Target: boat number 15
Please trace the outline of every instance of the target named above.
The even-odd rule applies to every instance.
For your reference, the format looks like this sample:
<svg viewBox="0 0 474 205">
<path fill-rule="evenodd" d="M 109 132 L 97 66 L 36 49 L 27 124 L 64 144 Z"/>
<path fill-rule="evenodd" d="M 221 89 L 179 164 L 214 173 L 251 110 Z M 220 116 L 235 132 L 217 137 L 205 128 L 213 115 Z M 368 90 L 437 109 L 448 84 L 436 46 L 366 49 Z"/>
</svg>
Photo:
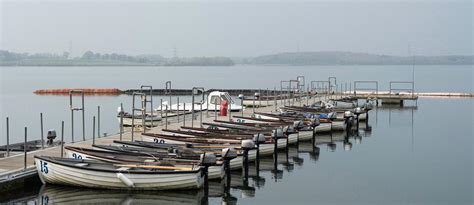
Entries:
<svg viewBox="0 0 474 205">
<path fill-rule="evenodd" d="M 46 162 L 40 161 L 40 171 L 46 174 L 47 174 L 49 170 L 48 169 L 48 163 Z"/>
</svg>

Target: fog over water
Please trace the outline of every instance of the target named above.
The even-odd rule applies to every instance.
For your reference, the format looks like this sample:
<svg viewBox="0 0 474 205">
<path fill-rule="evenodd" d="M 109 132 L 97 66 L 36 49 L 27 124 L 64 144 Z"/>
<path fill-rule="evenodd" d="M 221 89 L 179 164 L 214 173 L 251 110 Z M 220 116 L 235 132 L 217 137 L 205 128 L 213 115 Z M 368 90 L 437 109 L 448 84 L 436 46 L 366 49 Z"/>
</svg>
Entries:
<svg viewBox="0 0 474 205">
<path fill-rule="evenodd" d="M 394 55 L 473 55 L 473 24 L 472 19 L 473 3 L 469 0 L 439 1 L 324 1 L 205 1 L 80 1 L 76 0 L 52 1 L 0 0 L 1 14 L 1 27 L 0 48 L 17 52 L 50 52 L 61 53 L 68 50 L 72 41 L 72 56 L 79 56 L 88 50 L 103 53 L 115 52 L 134 55 L 139 54 L 159 54 L 170 57 L 174 55 L 174 46 L 178 56 L 252 56 L 292 51 L 350 51 Z"/>
</svg>

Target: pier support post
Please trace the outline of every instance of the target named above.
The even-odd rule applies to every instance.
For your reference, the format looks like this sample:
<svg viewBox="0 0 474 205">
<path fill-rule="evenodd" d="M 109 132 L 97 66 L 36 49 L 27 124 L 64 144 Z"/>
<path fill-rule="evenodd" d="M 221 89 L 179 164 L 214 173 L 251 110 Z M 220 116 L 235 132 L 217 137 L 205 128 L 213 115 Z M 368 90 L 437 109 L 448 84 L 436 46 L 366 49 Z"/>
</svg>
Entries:
<svg viewBox="0 0 474 205">
<path fill-rule="evenodd" d="M 123 108 L 123 103 L 121 103 L 120 106 L 120 111 L 121 109 L 120 116 L 120 141 L 122 141 L 123 129 L 123 117 L 124 113 Z"/>
<path fill-rule="evenodd" d="M 94 115 L 93 118 L 93 138 L 92 145 L 95 145 L 95 123 L 96 119 Z M 100 136 L 100 135 L 101 134 L 97 135 Z"/>
<path fill-rule="evenodd" d="M 64 152 L 64 121 L 62 121 L 61 124 L 61 158 L 63 158 Z"/>
<path fill-rule="evenodd" d="M 171 90 L 171 81 L 166 81 L 165 84 L 165 95 L 169 95 L 169 103 L 168 103 L 171 108 L 172 103 Z M 171 109 L 168 110 L 168 105 L 165 113 L 166 117 L 165 122 L 165 129 L 167 129 L 168 123 L 168 111 L 171 110 Z M 179 115 L 179 112 L 178 113 Z"/>
<path fill-rule="evenodd" d="M 141 104 L 142 120 L 142 133 L 146 133 L 146 107 L 147 101 L 146 94 L 143 94 L 141 97 Z M 99 136 L 100 138 L 100 135 Z"/>
<path fill-rule="evenodd" d="M 100 106 L 98 106 L 97 121 L 97 136 L 99 139 L 101 135 L 100 134 Z"/>
<path fill-rule="evenodd" d="M 7 156 L 10 156 L 9 141 L 9 117 L 6 117 L 6 139 L 7 137 L 6 142 L 7 142 L 6 147 Z"/>
<path fill-rule="evenodd" d="M 191 112 L 191 127 L 194 127 L 194 107 L 195 97 L 194 99 L 195 92 L 197 92 L 194 87 L 192 90 L 192 97 Z"/>
<path fill-rule="evenodd" d="M 135 114 L 134 116 L 135 110 L 135 94 L 132 94 L 132 112 L 131 116 L 132 120 L 131 133 L 131 141 L 134 141 L 134 134 L 135 122 L 134 118 L 135 120 Z"/>
<path fill-rule="evenodd" d="M 232 110 L 231 106 L 232 104 L 231 99 L 229 99 L 228 106 L 228 113 L 229 121 L 231 121 L 232 115 Z"/>
<path fill-rule="evenodd" d="M 177 97 L 177 121 L 179 124 L 180 120 L 179 112 L 180 108 L 179 110 L 180 107 L 179 102 L 179 97 Z"/>
<path fill-rule="evenodd" d="M 186 106 L 185 107 L 186 103 L 183 103 L 183 127 L 187 125 L 185 124 L 186 122 L 186 112 L 185 114 L 186 110 L 185 108 Z M 177 112 L 178 116 L 179 114 L 179 109 Z"/>
<path fill-rule="evenodd" d="M 254 95 L 253 102 L 252 109 L 253 115 L 255 112 L 255 97 Z"/>
<path fill-rule="evenodd" d="M 253 109 L 253 114 L 255 114 L 255 100 L 259 100 L 259 109 L 261 105 L 260 95 L 261 94 L 257 92 L 255 93 L 254 94 Z"/>
<path fill-rule="evenodd" d="M 241 116 L 243 116 L 244 108 L 243 102 L 244 98 L 244 95 L 243 94 L 239 94 L 238 97 L 241 101 Z"/>
<path fill-rule="evenodd" d="M 274 103 L 275 111 L 277 111 L 278 103 L 278 96 L 276 92 L 276 87 L 274 87 L 273 95 L 274 99 Z"/>
<path fill-rule="evenodd" d="M 201 129 L 203 127 L 202 123 L 203 111 L 202 106 L 204 102 L 204 90 L 201 92 L 203 92 L 202 95 L 202 102 L 200 104 L 200 125 Z"/>
<path fill-rule="evenodd" d="M 25 127 L 24 130 L 24 168 L 26 171 L 27 165 L 27 127 Z"/>
<path fill-rule="evenodd" d="M 41 144 L 43 150 L 44 148 L 44 139 L 43 124 L 43 113 L 40 113 L 40 123 L 41 139 Z"/>
<path fill-rule="evenodd" d="M 83 141 L 85 141 L 85 117 L 84 102 L 84 92 L 81 93 L 82 99 L 82 123 L 83 127 L 82 125 L 83 137 Z"/>
</svg>

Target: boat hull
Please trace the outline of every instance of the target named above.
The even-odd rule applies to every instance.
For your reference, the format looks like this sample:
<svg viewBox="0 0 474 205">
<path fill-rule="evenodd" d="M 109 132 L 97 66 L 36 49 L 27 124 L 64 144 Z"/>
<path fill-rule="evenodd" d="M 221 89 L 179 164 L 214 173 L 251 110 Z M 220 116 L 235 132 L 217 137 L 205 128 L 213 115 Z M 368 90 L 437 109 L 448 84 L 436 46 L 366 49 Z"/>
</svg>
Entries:
<svg viewBox="0 0 474 205">
<path fill-rule="evenodd" d="M 204 177 L 201 173 L 202 171 L 186 173 L 149 174 L 131 173 L 124 171 L 108 172 L 89 169 L 76 168 L 60 164 L 46 158 L 41 158 L 35 157 L 35 162 L 38 173 L 41 180 L 44 184 L 56 184 L 82 187 L 108 189 L 146 190 L 164 190 L 187 189 L 197 189 L 202 187 L 204 179 Z M 119 175 L 125 177 L 132 182 L 134 186 L 129 186 L 120 179 Z"/>
<path fill-rule="evenodd" d="M 67 158 L 77 159 L 81 159 L 94 160 L 107 162 L 112 163 L 123 163 L 123 161 L 115 160 L 111 159 L 107 159 L 95 156 L 90 155 L 86 153 L 76 151 L 68 149 L 65 149 L 65 153 Z M 208 178 L 211 179 L 220 179 L 224 177 L 225 175 L 223 164 L 219 166 L 210 166 L 208 169 Z M 185 167 L 187 166 L 183 166 L 181 167 Z"/>
</svg>

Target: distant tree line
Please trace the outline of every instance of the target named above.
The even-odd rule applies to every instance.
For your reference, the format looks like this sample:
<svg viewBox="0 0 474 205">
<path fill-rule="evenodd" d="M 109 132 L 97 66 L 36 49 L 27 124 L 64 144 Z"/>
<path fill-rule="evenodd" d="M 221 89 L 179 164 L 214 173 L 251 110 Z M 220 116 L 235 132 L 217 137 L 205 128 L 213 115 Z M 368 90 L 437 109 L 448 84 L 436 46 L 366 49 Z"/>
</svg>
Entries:
<svg viewBox="0 0 474 205">
<path fill-rule="evenodd" d="M 10 52 L 5 50 L 0 50 L 0 65 L 35 66 L 83 66 L 102 65 L 106 66 L 119 65 L 145 65 L 150 66 L 154 65 L 161 66 L 230 66 L 235 64 L 230 58 L 224 57 L 203 57 L 181 58 L 166 58 L 159 55 L 139 55 L 135 56 L 113 53 L 95 53 L 92 51 L 87 51 L 80 57 L 71 58 L 69 53 L 65 51 L 62 55 L 47 53 L 37 53 L 35 54 Z"/>
<path fill-rule="evenodd" d="M 91 51 L 86 51 L 82 56 L 78 57 L 72 58 L 68 52 L 63 52 L 62 54 L 40 53 L 31 54 L 27 53 L 17 53 L 4 50 L 0 50 L 0 65 L 5 66 L 125 66 L 129 65 L 144 66 L 230 66 L 236 64 L 271 65 L 409 65 L 413 64 L 422 65 L 473 65 L 474 56 L 470 55 L 430 56 L 398 56 L 380 55 L 364 53 L 346 52 L 294 52 L 243 58 L 213 57 L 206 57 L 166 58 L 160 55 L 139 55 L 135 56 L 113 53 L 95 53 Z"/>
</svg>

